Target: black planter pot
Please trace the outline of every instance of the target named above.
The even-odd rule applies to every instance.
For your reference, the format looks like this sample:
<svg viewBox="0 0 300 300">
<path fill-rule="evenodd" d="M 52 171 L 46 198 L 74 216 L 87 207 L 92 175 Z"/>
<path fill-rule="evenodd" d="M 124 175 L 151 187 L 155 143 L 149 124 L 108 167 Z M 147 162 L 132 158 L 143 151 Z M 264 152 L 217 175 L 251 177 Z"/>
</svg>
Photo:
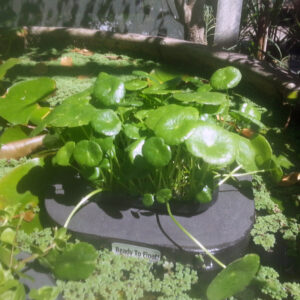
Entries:
<svg viewBox="0 0 300 300">
<path fill-rule="evenodd" d="M 119 193 L 109 192 L 103 192 L 94 198 L 99 203 L 101 203 L 107 207 L 111 206 L 116 207 L 125 207 L 146 210 L 153 213 L 168 214 L 165 204 L 162 204 L 155 201 L 153 205 L 149 207 L 145 207 L 142 201 L 142 197 L 130 196 Z M 201 213 L 205 211 L 210 207 L 217 201 L 219 194 L 219 188 L 216 188 L 213 193 L 211 201 L 206 203 L 202 203 L 195 201 L 184 202 L 179 199 L 172 199 L 170 202 L 170 206 L 172 214 L 180 216 L 193 216 Z"/>
<path fill-rule="evenodd" d="M 145 210 L 138 198 L 129 198 L 123 194 L 117 193 L 113 194 L 105 192 L 93 196 L 87 204 L 82 207 L 73 217 L 69 224 L 68 229 L 78 238 L 92 243 L 98 248 L 106 247 L 118 255 L 118 249 L 136 251 L 142 253 L 147 252 L 159 259 L 164 256 L 171 261 L 176 261 L 195 264 L 195 255 L 199 254 L 204 255 L 206 264 L 205 270 L 216 270 L 217 266 L 180 230 L 166 213 L 164 206 Z M 178 212 L 175 206 L 171 208 L 172 212 L 178 214 L 174 217 L 194 236 L 223 262 L 228 263 L 241 256 L 246 252 L 255 214 L 253 196 L 249 193 L 231 185 L 223 184 L 220 188 L 210 206 L 197 208 L 189 206 L 187 212 L 185 207 L 180 207 Z M 52 223 L 63 226 L 67 218 L 79 200 L 93 190 L 79 177 L 69 176 L 65 173 L 55 177 L 53 182 L 49 184 L 49 189 L 46 193 L 45 200 L 45 209 Z"/>
</svg>

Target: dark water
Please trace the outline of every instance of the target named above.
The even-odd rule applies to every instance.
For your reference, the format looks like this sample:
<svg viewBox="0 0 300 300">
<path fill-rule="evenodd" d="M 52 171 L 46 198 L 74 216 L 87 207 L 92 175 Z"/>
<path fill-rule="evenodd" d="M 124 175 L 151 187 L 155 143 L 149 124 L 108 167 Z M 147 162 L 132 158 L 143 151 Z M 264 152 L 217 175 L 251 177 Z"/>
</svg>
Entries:
<svg viewBox="0 0 300 300">
<path fill-rule="evenodd" d="M 183 38 L 183 27 L 176 20 L 177 13 L 172 0 L 75 0 L 0 0 L 0 27 L 33 26 L 57 26 L 78 27 L 93 28 L 110 31 L 124 33 L 139 33 L 149 35 L 160 35 L 178 38 Z"/>
</svg>

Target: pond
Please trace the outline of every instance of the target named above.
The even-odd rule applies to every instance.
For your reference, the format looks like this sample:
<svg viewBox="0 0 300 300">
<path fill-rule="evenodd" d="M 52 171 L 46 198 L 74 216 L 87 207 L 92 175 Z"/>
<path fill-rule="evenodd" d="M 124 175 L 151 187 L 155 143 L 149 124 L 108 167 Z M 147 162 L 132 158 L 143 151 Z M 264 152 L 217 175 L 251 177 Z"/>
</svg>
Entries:
<svg viewBox="0 0 300 300">
<path fill-rule="evenodd" d="M 236 142 L 230 138 L 238 133 L 249 135 L 259 131 L 260 134 L 251 139 L 251 147 L 246 137 L 242 139 L 244 147 L 248 147 L 247 149 L 254 147 L 257 151 L 261 151 L 259 159 L 252 159 L 252 152 L 248 149 L 245 157 L 239 154 L 238 161 L 248 173 L 259 173 L 257 167 L 262 166 L 268 161 L 272 162 L 272 177 L 276 180 L 280 180 L 282 170 L 281 166 L 286 165 L 287 161 L 278 160 L 274 158 L 274 153 L 278 159 L 279 155 L 276 150 L 272 153 L 271 147 L 264 136 L 267 128 L 259 121 L 261 115 L 268 115 L 267 122 L 272 116 L 266 107 L 261 106 L 257 98 L 245 98 L 245 94 L 249 94 L 247 88 L 243 87 L 242 91 L 234 92 L 230 91 L 229 88 L 234 88 L 239 77 L 239 73 L 235 68 L 231 69 L 225 69 L 225 74 L 221 73 L 226 78 L 227 74 L 234 79 L 232 85 L 225 88 L 222 86 L 223 82 L 218 79 L 220 75 L 211 77 L 204 76 L 209 72 L 206 67 L 197 72 L 193 69 L 188 70 L 182 65 L 171 68 L 156 61 L 142 58 L 130 55 L 125 55 L 119 52 L 101 51 L 89 50 L 82 47 L 76 47 L 62 48 L 58 49 L 50 47 L 48 42 L 47 48 L 41 48 L 31 49 L 18 58 L 20 61 L 11 69 L 6 74 L 2 84 L 3 90 L 14 82 L 16 87 L 25 80 L 30 80 L 34 83 L 33 87 L 34 93 L 38 93 L 38 85 L 49 86 L 46 92 L 42 92 L 43 96 L 49 94 L 39 105 L 33 108 L 40 113 L 34 114 L 30 114 L 29 119 L 25 116 L 26 123 L 30 118 L 29 126 L 23 126 L 24 121 L 19 122 L 19 120 L 25 113 L 24 108 L 20 114 L 6 114 L 2 108 L 1 116 L 5 119 L 9 119 L 9 123 L 15 123 L 15 126 L 8 126 L 2 121 L 4 126 L 6 127 L 1 137 L 1 144 L 29 136 L 33 128 L 37 134 L 44 128 L 51 131 L 54 127 L 58 128 L 57 133 L 63 136 L 64 144 L 54 146 L 50 144 L 50 152 L 41 152 L 42 156 L 51 155 L 52 159 L 52 163 L 60 166 L 45 172 L 43 171 L 49 162 L 43 161 L 40 157 L 25 163 L 25 167 L 15 169 L 1 180 L 0 184 L 2 188 L 2 197 L 11 204 L 17 200 L 25 207 L 25 204 L 30 204 L 29 209 L 26 205 L 27 214 L 25 215 L 30 221 L 23 223 L 23 229 L 28 232 L 34 227 L 38 227 L 44 225 L 43 205 L 40 215 L 34 213 L 31 206 L 35 206 L 38 201 L 41 194 L 45 195 L 45 191 L 53 196 L 53 187 L 56 189 L 54 193 L 57 197 L 58 201 L 53 202 L 51 197 L 45 202 L 46 210 L 50 210 L 51 218 L 62 226 L 64 225 L 73 231 L 85 234 L 87 240 L 91 241 L 93 239 L 87 235 L 97 235 L 97 227 L 108 228 L 109 230 L 113 228 L 105 217 L 109 216 L 116 220 L 125 222 L 121 226 L 119 231 L 125 227 L 126 219 L 129 218 L 137 223 L 130 228 L 138 228 L 141 220 L 146 230 L 152 227 L 153 223 L 147 223 L 146 219 L 150 220 L 148 211 L 143 212 L 139 209 L 135 211 L 128 211 L 128 214 L 123 214 L 126 209 L 119 211 L 107 211 L 102 217 L 103 223 L 99 220 L 100 223 L 92 222 L 92 228 L 83 233 L 71 224 L 80 224 L 82 222 L 80 229 L 85 228 L 91 225 L 89 217 L 91 213 L 98 214 L 99 205 L 91 206 L 92 202 L 81 209 L 74 217 L 71 222 L 64 223 L 68 214 L 63 208 L 65 205 L 70 213 L 69 203 L 71 200 L 73 206 L 81 197 L 80 185 L 76 173 L 74 180 L 72 179 L 68 187 L 62 183 L 64 179 L 72 178 L 73 175 L 65 176 L 65 171 L 62 171 L 62 166 L 68 166 L 72 160 L 77 168 L 85 178 L 91 179 L 94 175 L 89 172 L 85 173 L 90 168 L 94 168 L 102 161 L 103 151 L 106 144 L 103 144 L 103 139 L 116 136 L 121 130 L 125 130 L 123 138 L 128 138 L 134 141 L 140 139 L 142 132 L 147 132 L 145 146 L 144 150 L 139 150 L 131 151 L 130 145 L 119 147 L 122 150 L 129 147 L 129 152 L 135 155 L 136 151 L 146 159 L 147 163 L 159 168 L 163 168 L 173 161 L 177 162 L 187 160 L 193 171 L 193 166 L 201 163 L 201 171 L 207 168 L 206 164 L 221 165 L 221 169 L 212 168 L 214 171 L 218 170 L 216 178 L 225 179 L 239 175 L 238 171 L 241 167 L 236 169 L 226 170 L 226 164 L 231 164 L 235 158 L 230 156 L 231 152 L 235 152 L 231 146 L 228 149 L 228 144 L 232 145 Z M 77 280 L 86 278 L 84 274 L 91 274 L 91 265 L 95 264 L 95 258 L 94 250 L 84 243 L 71 244 L 70 249 L 59 257 L 64 261 L 62 268 L 58 267 L 58 257 L 53 257 L 52 268 L 56 277 L 62 280 L 67 279 Z M 180 178 L 179 184 L 175 182 L 175 190 L 178 195 L 185 195 L 176 187 L 181 185 L 185 182 L 184 177 L 180 172 L 172 167 L 161 172 L 167 172 L 168 176 L 161 176 L 165 179 L 160 179 L 160 173 L 155 173 L 146 179 L 149 183 L 143 198 L 143 204 L 149 206 L 154 198 L 159 202 L 168 203 L 170 196 L 167 182 L 173 177 L 169 174 L 174 174 L 175 178 Z M 161 262 L 157 267 L 160 271 L 153 269 L 154 274 L 164 274 L 164 281 L 168 276 L 165 274 L 169 274 L 172 278 L 172 285 L 176 286 L 176 281 L 180 276 L 183 267 L 187 286 L 177 291 L 180 296 L 184 295 L 190 289 L 190 285 L 195 282 L 195 273 L 189 269 L 176 264 L 176 272 L 170 271 L 173 270 L 172 263 L 168 262 Z M 119 253 L 129 253 L 130 251 L 138 253 L 145 253 L 146 256 L 151 258 L 156 257 L 160 254 L 149 251 L 148 245 L 144 247 L 151 236 L 145 233 L 142 245 L 134 245 L 129 248 L 124 249 L 124 242 L 125 238 L 121 236 L 112 236 L 110 241 L 114 241 L 113 251 Z M 227 205 L 219 207 L 218 215 L 222 212 L 227 209 L 226 215 L 221 216 L 227 221 L 231 221 L 232 226 L 234 227 L 235 222 L 248 221 L 246 227 L 236 226 L 244 232 L 249 231 L 252 225 L 253 217 L 253 203 L 246 195 L 245 199 L 245 203 L 252 203 L 249 207 L 252 207 L 249 211 L 247 216 L 235 221 L 230 207 L 236 206 L 234 200 L 231 205 L 227 204 L 233 199 L 230 195 L 226 201 Z M 94 103 L 96 109 L 107 114 L 103 120 L 102 116 L 91 121 L 92 128 L 97 132 L 96 136 L 99 140 L 102 150 L 92 143 L 88 144 L 86 134 L 91 135 L 90 129 L 87 126 L 90 122 L 88 115 L 92 109 L 86 100 L 86 96 L 90 97 L 92 92 L 94 97 L 100 99 L 101 105 Z M 86 265 L 80 267 L 82 274 L 77 278 L 73 278 L 72 271 L 66 269 L 67 263 L 71 258 L 73 253 L 78 260 L 80 251 L 86 251 L 88 259 L 84 260 Z M 228 137 L 226 131 L 221 131 L 209 118 L 204 120 L 198 120 L 199 116 L 198 109 L 204 117 L 205 113 L 218 119 L 220 114 L 224 114 L 224 107 L 233 108 L 233 112 L 228 120 L 221 119 L 217 121 L 224 127 L 230 127 L 232 132 Z M 248 276 L 245 285 L 257 271 L 257 265 L 256 256 L 245 256 L 245 260 L 237 261 L 238 268 L 235 266 L 231 269 L 238 272 L 245 267 L 250 268 L 247 272 Z M 165 289 L 165 283 L 159 283 L 162 288 L 156 291 L 155 286 L 159 282 L 148 274 L 147 278 L 151 277 L 151 288 L 144 283 L 139 291 L 141 296 L 136 295 L 136 299 L 142 297 L 143 291 L 150 291 L 158 296 L 173 296 L 172 291 Z M 217 144 L 217 148 L 222 149 L 221 153 L 228 153 L 228 155 L 221 159 L 217 150 L 210 148 L 210 141 L 206 141 L 202 138 L 200 133 L 193 139 L 194 132 L 200 132 L 203 130 L 208 130 L 217 136 L 221 143 Z M 45 228 L 42 234 L 46 235 L 46 241 L 52 245 L 59 245 L 62 243 L 60 247 L 64 247 L 67 239 L 66 233 L 61 229 L 54 233 L 54 240 L 51 240 L 51 232 L 46 233 Z M 64 297 L 68 298 L 67 294 L 73 289 L 79 289 L 88 283 L 73 282 L 65 283 L 62 281 L 58 281 L 59 290 L 66 289 Z M 177 145 L 183 142 L 193 155 L 201 157 L 199 161 L 196 160 L 192 163 L 176 149 Z M 176 122 L 175 126 L 172 130 L 180 129 L 175 135 L 173 130 L 171 135 L 167 134 L 170 127 L 163 127 L 164 122 L 174 121 L 173 116 L 180 117 L 182 112 L 183 123 L 179 118 Z M 124 291 L 121 285 L 126 283 L 126 279 L 117 280 L 119 285 L 115 290 L 111 289 L 118 294 L 120 290 L 126 297 L 130 297 L 131 290 L 127 287 Z M 123 88 L 126 88 L 127 101 L 131 104 L 121 105 L 114 111 L 115 103 L 122 103 L 123 96 L 119 96 Z M 215 296 L 215 291 L 218 291 L 217 282 L 216 285 L 210 288 L 208 294 L 210 299 L 223 298 L 222 294 Z M 221 241 L 223 239 L 230 244 L 229 238 L 233 236 L 233 233 L 229 232 L 226 238 L 225 231 L 219 235 L 214 234 L 217 240 Z M 135 181 L 126 181 L 126 187 L 130 189 L 130 184 L 135 184 L 134 190 L 140 189 L 143 185 L 139 178 Z M 187 227 L 188 222 L 192 217 L 185 217 L 180 215 L 174 217 Z M 218 200 L 213 206 L 202 214 L 212 213 L 213 209 L 226 202 Z M 34 238 L 29 234 L 31 242 L 37 243 L 40 250 L 45 251 L 45 245 L 42 245 L 37 242 L 38 237 Z M 135 123 L 128 123 L 131 118 L 127 119 L 133 110 L 135 113 Z M 116 257 L 108 258 L 109 254 L 104 251 L 101 255 L 109 260 L 118 260 Z M 208 198 L 202 198 L 204 189 L 195 195 L 200 198 L 200 202 Z M 202 220 L 203 223 L 202 228 L 212 228 L 214 224 L 208 224 Z M 222 228 L 226 229 L 227 223 L 220 223 L 215 229 Z M 164 217 L 161 217 L 162 228 L 169 230 L 168 227 L 164 226 L 165 221 Z M 133 275 L 136 271 L 135 266 L 127 267 Z M 197 120 L 197 126 L 190 125 L 195 115 Z M 25 233 L 19 234 L 23 240 L 29 240 Z M 175 157 L 171 160 L 171 151 L 177 151 Z M 80 132 L 75 129 L 80 125 L 85 129 Z M 145 114 L 145 108 L 153 110 L 154 112 Z M 153 191 L 153 186 L 160 187 L 159 192 Z M 237 123 L 240 128 L 231 125 L 232 120 Z M 228 107 L 226 102 L 229 98 L 233 102 Z M 95 194 L 90 193 L 83 204 Z M 204 186 L 210 187 L 211 182 L 204 182 Z M 225 137 L 230 139 L 230 143 L 222 141 Z M 49 261 L 46 259 L 43 264 L 49 267 Z M 220 276 L 223 285 L 226 280 L 226 274 L 225 279 Z M 54 295 L 58 290 L 48 290 Z M 109 234 L 118 231 L 118 225 L 116 225 L 116 231 L 112 230 Z M 192 247 L 188 238 L 187 248 Z M 69 194 L 71 195 L 69 200 L 63 197 Z M 297 230 L 295 226 L 293 236 L 297 235 Z M 247 130 L 243 131 L 240 129 L 246 129 L 247 124 L 251 124 Z M 167 235 L 172 239 L 172 233 L 169 231 Z M 11 97 L 9 92 L 3 99 Z M 15 177 L 15 183 L 11 182 L 11 177 Z M 74 193 L 78 195 L 78 199 L 74 200 Z M 51 93 L 54 89 L 53 84 L 55 80 L 55 93 Z M 149 171 L 146 169 L 142 169 L 142 174 Z M 71 128 L 64 132 L 64 126 Z M 199 219 L 194 220 L 200 224 L 201 213 Z M 57 174 L 62 174 L 62 178 L 58 179 Z M 144 118 L 147 120 L 145 124 L 141 124 Z M 122 260 L 122 264 L 127 265 L 126 260 Z M 69 103 L 74 104 L 72 108 L 68 107 Z M 232 191 L 224 189 L 223 192 L 227 193 Z M 5 168 L 9 166 L 10 162 L 6 162 Z M 208 216 L 206 220 L 211 220 L 212 216 Z M 141 263 L 133 260 L 135 264 L 139 265 Z M 141 99 L 148 105 L 141 104 Z M 34 188 L 27 188 L 34 183 Z M 33 218 L 32 220 L 27 216 L 31 214 Z M 112 93 L 106 98 L 107 92 Z M 119 143 L 118 138 L 112 139 Z M 151 181 L 156 181 L 155 184 L 151 185 Z M 195 231 L 194 236 L 198 229 L 189 229 Z M 210 88 L 208 85 L 208 79 L 210 79 Z M 125 82 L 125 87 L 121 87 L 123 82 Z M 225 89 L 227 93 L 219 92 Z M 77 116 L 81 116 L 77 122 L 76 118 Z M 87 215 L 86 219 L 82 218 L 86 213 Z M 210 244 L 204 238 L 203 242 Z M 143 107 L 143 112 L 138 107 Z M 153 131 L 156 136 L 151 136 Z M 201 151 L 207 147 L 207 151 Z M 145 162 L 141 166 L 145 168 Z M 121 185 L 117 185 L 118 191 Z M 144 230 L 143 225 L 139 229 Z M 108 152 L 109 151 L 105 150 L 105 156 Z M 120 239 L 123 244 L 119 245 Z M 236 291 L 241 290 L 238 286 Z M 48 183 L 52 181 L 53 186 Z M 54 207 L 58 202 L 59 206 Z M 187 241 L 181 240 L 184 244 Z M 88 89 L 93 86 L 93 90 Z M 214 91 L 210 91 L 213 86 Z M 75 114 L 70 114 L 73 110 Z M 84 144 L 79 140 L 84 140 Z M 104 184 L 100 182 L 100 187 Z M 102 206 L 101 211 L 105 211 Z M 154 241 L 156 244 L 161 242 Z M 197 89 L 197 95 L 194 93 Z M 150 103 L 156 103 L 154 106 Z M 181 232 L 177 231 L 176 235 Z M 190 103 L 194 103 L 191 107 Z M 140 125 L 137 121 L 141 121 Z M 205 121 L 205 125 L 201 124 Z M 185 122 L 185 126 L 181 125 Z M 273 206 L 269 203 L 269 207 Z M 155 233 L 154 237 L 158 237 Z M 150 212 L 154 217 L 153 212 Z M 241 96 L 240 92 L 244 94 Z M 205 178 L 210 177 L 206 175 Z M 214 95 L 213 99 L 210 98 Z M 295 222 L 293 224 L 297 226 Z"/>
</svg>

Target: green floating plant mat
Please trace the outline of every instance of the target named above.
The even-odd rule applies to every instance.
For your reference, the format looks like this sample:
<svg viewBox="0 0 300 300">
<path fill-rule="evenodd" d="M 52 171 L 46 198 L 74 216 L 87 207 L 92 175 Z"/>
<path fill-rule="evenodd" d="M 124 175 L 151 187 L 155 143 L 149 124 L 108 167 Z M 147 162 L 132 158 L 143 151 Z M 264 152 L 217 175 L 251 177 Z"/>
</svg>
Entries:
<svg viewBox="0 0 300 300">
<path fill-rule="evenodd" d="M 138 257 L 157 261 L 164 255 L 168 260 L 194 264 L 196 261 L 195 254 L 204 254 L 189 238 L 178 229 L 166 213 L 156 213 L 146 209 L 140 209 L 131 207 L 126 203 L 118 205 L 112 205 L 106 200 L 104 195 L 98 194 L 93 197 L 90 202 L 80 209 L 74 216 L 68 226 L 69 230 L 78 238 L 92 243 L 98 248 L 105 247 L 118 254 Z M 255 212 L 252 196 L 245 192 L 241 192 L 231 185 L 225 184 L 221 186 L 217 201 L 204 212 L 190 216 L 175 216 L 178 221 L 194 236 L 223 262 L 228 263 L 244 254 L 247 250 L 249 234 L 253 224 Z M 77 202 L 92 190 L 81 179 L 75 176 L 61 176 L 61 178 L 56 177 L 46 194 L 45 203 L 45 208 L 51 220 L 62 227 L 65 221 Z M 206 270 L 214 270 L 218 268 L 204 255 Z"/>
</svg>

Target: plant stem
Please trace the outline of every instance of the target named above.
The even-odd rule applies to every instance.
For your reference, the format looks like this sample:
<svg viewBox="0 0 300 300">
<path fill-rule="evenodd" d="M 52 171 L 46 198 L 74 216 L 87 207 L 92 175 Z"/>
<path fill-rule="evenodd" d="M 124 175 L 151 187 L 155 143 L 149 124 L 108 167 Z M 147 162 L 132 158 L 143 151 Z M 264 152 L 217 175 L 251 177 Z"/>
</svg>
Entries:
<svg viewBox="0 0 300 300">
<path fill-rule="evenodd" d="M 235 172 L 236 172 L 243 167 L 240 165 L 236 167 L 233 171 L 226 175 L 224 179 L 221 180 L 218 184 L 218 186 L 220 186 L 224 183 L 231 177 L 233 176 Z"/>
<path fill-rule="evenodd" d="M 13 266 L 13 263 L 14 253 L 17 241 L 17 236 L 21 225 L 24 218 L 24 213 L 22 213 L 18 222 L 16 229 L 16 233 L 14 237 L 14 239 L 12 245 L 10 256 L 9 268 L 10 270 Z"/>
<path fill-rule="evenodd" d="M 240 177 L 249 175 L 253 175 L 254 174 L 266 172 L 268 170 L 258 170 L 256 171 L 249 172 L 245 173 L 241 173 L 233 174 L 231 175 L 235 177 Z"/>
<path fill-rule="evenodd" d="M 102 192 L 104 190 L 100 188 L 93 191 L 81 199 L 81 200 L 74 208 L 69 215 L 66 221 L 65 220 L 64 228 L 67 228 L 71 219 L 74 215 L 79 209 L 82 206 L 93 196 L 98 193 Z"/>
<path fill-rule="evenodd" d="M 87 132 L 83 126 L 80 126 L 80 127 L 82 131 L 88 140 L 90 137 L 90 136 Z"/>
<path fill-rule="evenodd" d="M 169 179 L 170 177 L 172 181 L 174 173 L 178 167 L 180 155 L 181 153 L 181 146 L 179 145 L 177 150 L 176 153 L 173 163 L 171 164 L 172 166 L 172 168 L 170 172 L 169 173 Z"/>
<path fill-rule="evenodd" d="M 200 170 L 201 172 L 201 176 L 199 181 L 199 185 L 202 186 L 204 182 L 205 177 L 209 170 L 209 166 L 210 167 L 208 163 L 204 162 L 203 163 Z"/>
<path fill-rule="evenodd" d="M 210 253 L 208 249 L 203 246 L 199 241 L 182 226 L 175 218 L 171 212 L 169 203 L 167 201 L 166 205 L 168 213 L 171 218 L 176 225 L 196 244 L 205 252 L 207 256 L 208 256 L 220 266 L 225 269 L 226 267 L 226 265 L 224 264 L 219 260 L 212 254 Z"/>
</svg>

